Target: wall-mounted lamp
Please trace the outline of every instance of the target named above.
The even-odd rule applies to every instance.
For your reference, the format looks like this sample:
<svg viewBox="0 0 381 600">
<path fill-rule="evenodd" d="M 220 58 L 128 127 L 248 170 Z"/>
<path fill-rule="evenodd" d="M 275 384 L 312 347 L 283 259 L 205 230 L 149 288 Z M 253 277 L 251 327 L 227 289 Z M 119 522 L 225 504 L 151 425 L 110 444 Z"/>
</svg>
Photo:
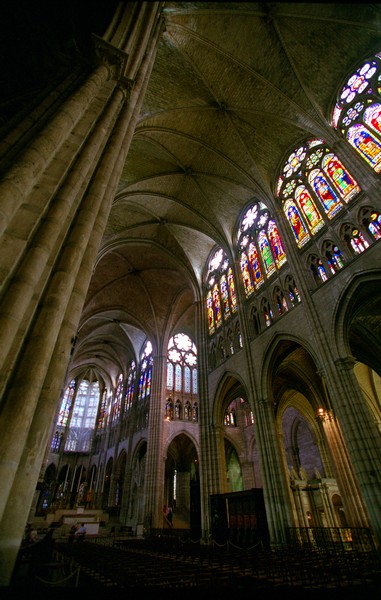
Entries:
<svg viewBox="0 0 381 600">
<path fill-rule="evenodd" d="M 333 420 L 333 415 L 332 411 L 325 410 L 324 408 L 320 407 L 317 412 L 316 415 L 316 419 L 324 422 L 325 421 L 329 421 Z"/>
</svg>

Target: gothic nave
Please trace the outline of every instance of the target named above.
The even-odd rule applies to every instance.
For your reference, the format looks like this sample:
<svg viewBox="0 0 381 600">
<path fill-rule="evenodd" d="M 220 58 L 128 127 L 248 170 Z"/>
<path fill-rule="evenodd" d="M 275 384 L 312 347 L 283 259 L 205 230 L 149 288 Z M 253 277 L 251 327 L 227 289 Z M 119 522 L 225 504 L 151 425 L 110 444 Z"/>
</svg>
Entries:
<svg viewBox="0 0 381 600">
<path fill-rule="evenodd" d="M 70 527 L 86 522 L 86 543 L 118 532 L 132 543 L 167 536 L 209 546 L 260 547 L 269 552 L 302 547 L 314 552 L 335 548 L 357 556 L 379 555 L 381 539 L 381 287 L 381 6 L 377 4 L 214 2 L 165 2 L 21 0 L 1 7 L 0 132 L 0 478 L 0 587 L 9 588 L 30 529 L 41 543 L 46 537 L 67 543 Z"/>
</svg>

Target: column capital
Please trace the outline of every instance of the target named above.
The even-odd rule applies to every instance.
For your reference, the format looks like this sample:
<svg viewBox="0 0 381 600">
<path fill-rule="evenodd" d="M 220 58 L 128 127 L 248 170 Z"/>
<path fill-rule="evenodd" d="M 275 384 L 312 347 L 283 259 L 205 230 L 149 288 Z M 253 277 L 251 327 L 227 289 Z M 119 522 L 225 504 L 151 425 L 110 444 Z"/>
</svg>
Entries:
<svg viewBox="0 0 381 600">
<path fill-rule="evenodd" d="M 110 72 L 110 77 L 119 81 L 122 80 L 128 58 L 128 54 L 110 44 L 95 34 L 92 35 L 95 53 L 101 63 L 107 66 Z"/>
<path fill-rule="evenodd" d="M 352 371 L 356 363 L 356 359 L 352 356 L 349 355 L 349 356 L 336 359 L 334 363 L 338 371 L 345 372 Z"/>
<path fill-rule="evenodd" d="M 271 399 L 271 401 L 268 397 L 264 397 L 262 398 L 258 398 L 256 402 L 258 406 L 275 406 L 276 404 L 275 400 Z"/>
<path fill-rule="evenodd" d="M 122 76 L 118 78 L 117 85 L 118 89 L 120 89 L 122 93 L 123 93 L 125 98 L 129 98 L 133 87 L 134 83 L 131 79 Z"/>
</svg>

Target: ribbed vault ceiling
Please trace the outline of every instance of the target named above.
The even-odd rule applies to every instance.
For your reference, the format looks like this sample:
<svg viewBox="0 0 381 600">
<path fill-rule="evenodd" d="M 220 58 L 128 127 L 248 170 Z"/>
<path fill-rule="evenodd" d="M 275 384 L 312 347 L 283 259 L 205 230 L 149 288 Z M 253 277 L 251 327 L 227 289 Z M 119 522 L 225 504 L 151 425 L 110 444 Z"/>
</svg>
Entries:
<svg viewBox="0 0 381 600">
<path fill-rule="evenodd" d="M 305 136 L 319 136 L 334 144 L 335 137 L 329 128 L 329 117 L 336 91 L 350 70 L 359 60 L 380 49 L 381 10 L 378 4 L 214 2 L 165 2 L 165 26 L 142 109 L 103 240 L 80 327 L 74 355 L 74 365 L 94 365 L 114 376 L 133 358 L 139 355 L 143 341 L 148 335 L 155 347 L 163 331 L 170 335 L 181 327 L 192 334 L 194 330 L 196 303 L 199 299 L 203 268 L 215 243 L 231 249 L 240 212 L 254 195 L 261 199 L 274 211 L 276 175 L 287 155 Z M 156 347 L 155 352 L 162 353 L 164 348 Z"/>
<path fill-rule="evenodd" d="M 91 288 L 80 334 L 82 345 L 86 339 L 86 355 L 91 347 L 104 349 L 102 341 L 108 339 L 110 364 L 114 362 L 112 353 L 113 343 L 126 349 L 125 356 L 118 351 L 119 360 L 124 360 L 132 350 L 138 352 L 146 334 L 155 343 L 159 335 L 183 327 L 191 334 L 194 330 L 194 313 L 204 265 L 216 242 L 231 250 L 238 216 L 248 201 L 256 195 L 274 210 L 274 192 L 277 172 L 286 156 L 306 135 L 327 137 L 327 128 L 335 92 L 353 65 L 378 47 L 381 21 L 380 8 L 376 5 L 355 4 L 180 2 L 167 2 L 164 9 L 166 24 L 139 120 L 109 221 Z"/>
</svg>

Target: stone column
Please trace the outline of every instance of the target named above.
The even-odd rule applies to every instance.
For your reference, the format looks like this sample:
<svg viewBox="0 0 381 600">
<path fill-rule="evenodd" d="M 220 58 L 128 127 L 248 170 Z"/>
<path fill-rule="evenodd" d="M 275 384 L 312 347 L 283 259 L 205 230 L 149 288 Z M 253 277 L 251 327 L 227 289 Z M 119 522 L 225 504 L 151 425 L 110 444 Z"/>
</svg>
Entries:
<svg viewBox="0 0 381 600">
<path fill-rule="evenodd" d="M 58 254 L 48 278 L 28 332 L 20 338 L 14 337 L 19 349 L 8 379 L 9 385 L 4 389 L 2 412 L 0 419 L 0 475 L 3 483 L 0 494 L 0 561 L 2 565 L 0 576 L 0 585 L 8 585 L 10 580 L 44 454 L 51 422 L 64 380 L 70 355 L 71 338 L 75 337 L 92 272 L 113 200 L 139 115 L 154 59 L 161 28 L 161 21 L 149 20 L 151 31 L 147 48 L 139 50 L 142 60 L 130 94 L 118 93 L 117 105 L 124 98 L 119 114 L 114 116 L 112 133 L 104 130 L 105 142 L 98 155 L 90 186 L 81 186 L 82 197 L 72 218 L 69 232 Z M 26 163 L 21 170 L 14 173 L 12 180 L 6 180 L 4 194 L 16 190 L 28 170 Z M 36 182 L 37 171 L 32 164 L 28 177 L 34 178 L 28 189 Z M 66 129 L 60 120 L 56 127 Z M 33 159 L 34 153 L 33 147 L 30 153 Z M 154 2 L 153 11 L 158 8 Z"/>
<path fill-rule="evenodd" d="M 52 120 L 28 147 L 7 173 L 0 185 L 0 235 L 2 235 L 11 219 L 21 205 L 26 199 L 47 169 L 61 147 L 71 134 L 75 126 L 86 111 L 90 103 L 109 76 L 109 69 L 104 65 L 100 65 L 75 94 L 65 102 Z"/>
<path fill-rule="evenodd" d="M 149 402 L 148 436 L 144 490 L 144 522 L 146 528 L 162 528 L 162 513 L 164 489 L 164 460 L 163 437 L 164 415 L 163 384 L 166 380 L 165 376 L 166 368 L 166 355 L 156 355 L 153 360 L 151 390 Z"/>
<path fill-rule="evenodd" d="M 220 493 L 220 470 L 221 466 L 218 457 L 218 440 L 215 434 L 215 426 L 214 417 L 212 413 L 213 399 L 209 398 L 208 379 L 208 338 L 205 306 L 203 301 L 198 301 L 196 305 L 196 342 L 198 354 L 198 379 L 199 413 L 200 451 L 200 462 L 199 466 L 200 484 L 201 506 L 201 525 L 204 538 L 207 539 L 211 529 L 209 500 L 210 494 Z"/>
<path fill-rule="evenodd" d="M 29 323 L 25 323 L 25 314 L 28 310 L 38 292 L 41 280 L 49 268 L 49 264 L 57 260 L 59 248 L 56 247 L 56 240 L 63 234 L 62 230 L 65 223 L 69 223 L 71 214 L 77 207 L 78 197 L 81 193 L 82 187 L 88 185 L 93 174 L 95 162 L 104 142 L 105 132 L 110 132 L 114 120 L 122 105 L 124 95 L 122 89 L 117 89 L 102 114 L 90 137 L 86 146 L 79 156 L 73 168 L 69 173 L 58 194 L 53 197 L 43 219 L 36 232 L 26 254 L 21 263 L 14 272 L 6 294 L 1 304 L 0 323 L 0 363 L 5 364 L 9 353 L 16 336 L 23 336 Z M 7 373 L 3 373 L 1 378 L 5 382 Z"/>
<path fill-rule="evenodd" d="M 371 414 L 354 373 L 355 360 L 351 356 L 338 359 L 326 369 L 327 375 L 327 384 L 331 390 L 330 395 L 333 410 L 338 418 L 355 476 L 369 516 L 369 520 L 379 544 L 381 540 L 381 473 L 380 469 L 381 457 L 380 433 L 376 423 Z"/>
<path fill-rule="evenodd" d="M 257 425 L 258 439 L 261 455 L 261 464 L 263 476 L 264 494 L 266 510 L 271 542 L 277 544 L 286 542 L 285 528 L 292 525 L 292 520 L 288 494 L 289 481 L 282 462 L 280 450 L 275 428 L 273 409 L 272 408 L 269 399 L 265 398 L 256 402 L 255 416 Z"/>
<path fill-rule="evenodd" d="M 320 422 L 322 427 L 331 453 L 335 476 L 340 492 L 347 519 L 350 526 L 355 527 L 369 527 L 369 523 L 359 490 L 358 485 L 353 473 L 348 454 L 339 424 L 332 411 L 324 412 L 324 419 Z"/>
</svg>

